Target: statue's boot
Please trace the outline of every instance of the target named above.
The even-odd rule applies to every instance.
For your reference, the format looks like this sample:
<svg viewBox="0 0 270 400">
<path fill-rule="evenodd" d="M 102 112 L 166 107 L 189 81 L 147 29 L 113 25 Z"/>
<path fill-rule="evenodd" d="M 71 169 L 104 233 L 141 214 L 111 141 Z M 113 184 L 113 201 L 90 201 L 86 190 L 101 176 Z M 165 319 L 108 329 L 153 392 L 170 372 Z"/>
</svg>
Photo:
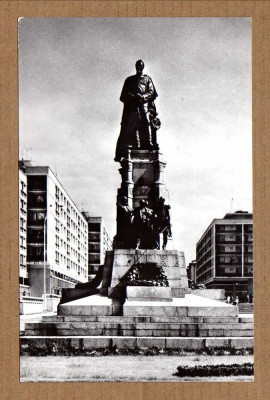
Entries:
<svg viewBox="0 0 270 400">
<path fill-rule="evenodd" d="M 154 145 L 152 139 L 152 133 L 150 128 L 148 125 L 148 141 L 149 147 L 150 149 L 154 149 L 155 146 Z"/>
<path fill-rule="evenodd" d="M 136 136 L 137 148 L 139 149 L 141 147 L 140 136 L 139 132 L 140 131 L 136 130 Z"/>
</svg>

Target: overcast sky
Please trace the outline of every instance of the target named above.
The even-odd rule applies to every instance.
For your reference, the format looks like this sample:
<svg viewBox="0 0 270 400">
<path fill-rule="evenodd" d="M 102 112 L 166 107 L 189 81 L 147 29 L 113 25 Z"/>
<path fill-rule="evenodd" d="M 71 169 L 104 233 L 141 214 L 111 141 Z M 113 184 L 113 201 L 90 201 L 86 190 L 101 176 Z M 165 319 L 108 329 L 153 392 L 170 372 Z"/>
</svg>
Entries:
<svg viewBox="0 0 270 400">
<path fill-rule="evenodd" d="M 195 256 L 196 243 L 213 218 L 221 218 L 228 212 L 238 210 L 252 211 L 252 146 L 251 123 L 251 20 L 247 18 L 77 18 L 27 18 L 19 20 L 19 123 L 20 157 L 31 158 L 36 165 L 49 165 L 79 208 L 104 217 L 110 236 L 114 237 L 116 226 L 116 192 L 120 185 L 119 164 L 113 161 L 116 142 L 119 135 L 122 107 L 119 97 L 125 78 L 135 73 L 134 63 L 141 58 L 145 63 L 145 73 L 152 77 L 159 96 L 155 102 L 162 124 L 157 136 L 161 151 L 167 163 L 165 178 L 172 209 L 172 225 L 174 248 L 185 252 L 187 265 Z"/>
</svg>

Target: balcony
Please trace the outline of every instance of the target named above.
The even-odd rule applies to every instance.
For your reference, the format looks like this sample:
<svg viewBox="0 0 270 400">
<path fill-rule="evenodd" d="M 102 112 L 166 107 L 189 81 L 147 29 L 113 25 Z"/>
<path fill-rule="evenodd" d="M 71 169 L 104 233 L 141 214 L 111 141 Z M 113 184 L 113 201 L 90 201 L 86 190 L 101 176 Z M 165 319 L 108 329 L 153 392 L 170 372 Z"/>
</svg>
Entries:
<svg viewBox="0 0 270 400">
<path fill-rule="evenodd" d="M 31 194 L 29 193 L 38 194 L 45 194 L 46 192 L 46 190 L 41 188 L 31 188 L 28 184 L 28 193 Z"/>
</svg>

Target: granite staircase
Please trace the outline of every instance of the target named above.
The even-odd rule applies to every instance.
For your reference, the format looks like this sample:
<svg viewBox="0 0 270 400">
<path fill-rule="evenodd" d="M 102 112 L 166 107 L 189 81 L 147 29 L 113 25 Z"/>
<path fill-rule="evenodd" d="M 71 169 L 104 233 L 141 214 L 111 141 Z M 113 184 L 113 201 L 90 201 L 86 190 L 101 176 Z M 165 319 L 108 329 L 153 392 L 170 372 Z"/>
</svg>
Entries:
<svg viewBox="0 0 270 400">
<path fill-rule="evenodd" d="M 186 298 L 174 299 L 170 302 L 163 301 L 157 302 L 131 301 L 127 300 L 123 308 L 123 315 L 113 315 L 113 301 L 107 298 L 96 298 L 96 303 L 93 296 L 89 296 L 89 303 L 86 298 L 61 305 L 56 316 L 44 316 L 41 322 L 26 324 L 24 337 L 22 339 L 23 343 L 31 342 L 64 341 L 69 346 L 73 343 L 79 343 L 80 348 L 87 349 L 95 349 L 116 346 L 120 348 L 151 347 L 155 346 L 165 349 L 173 349 L 196 350 L 209 348 L 244 349 L 249 349 L 253 347 L 253 319 L 249 317 L 238 317 L 238 307 L 215 301 L 205 299 L 192 295 L 186 295 Z M 103 304 L 97 303 L 102 299 Z"/>
</svg>

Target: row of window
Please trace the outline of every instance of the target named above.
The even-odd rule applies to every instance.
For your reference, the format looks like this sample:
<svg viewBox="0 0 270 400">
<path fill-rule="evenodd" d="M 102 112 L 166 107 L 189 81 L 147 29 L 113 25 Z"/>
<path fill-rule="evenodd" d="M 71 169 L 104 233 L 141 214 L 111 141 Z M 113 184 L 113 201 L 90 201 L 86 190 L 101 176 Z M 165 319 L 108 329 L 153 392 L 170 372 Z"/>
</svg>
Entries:
<svg viewBox="0 0 270 400">
<path fill-rule="evenodd" d="M 20 236 L 20 248 L 26 250 L 26 237 L 25 237 L 21 235 Z"/>
<path fill-rule="evenodd" d="M 82 259 L 82 261 L 86 266 L 87 258 L 82 255 L 72 248 L 67 244 L 67 247 L 63 246 L 60 246 L 63 247 L 65 252 L 66 252 L 67 256 L 71 257 L 76 258 L 79 263 L 80 263 Z M 58 248 L 59 250 L 60 247 L 58 243 L 57 241 L 56 244 L 56 248 Z"/>
<path fill-rule="evenodd" d="M 227 235 L 225 236 L 218 236 L 216 239 L 216 241 L 217 243 L 222 242 L 236 242 L 241 243 L 242 241 L 242 239 L 240 235 Z M 245 236 L 245 241 L 251 242 L 253 240 L 253 236 L 252 234 L 248 234 L 246 235 Z"/>
<path fill-rule="evenodd" d="M 55 187 L 55 195 L 56 199 L 60 204 L 56 203 L 57 205 L 57 210 L 58 212 L 60 208 L 63 210 L 63 208 L 66 208 L 67 214 L 72 217 L 79 226 L 82 225 L 82 228 L 83 226 L 85 233 L 87 230 L 87 225 L 76 211 L 75 209 L 69 201 L 60 190 L 60 188 L 56 186 Z M 64 207 L 62 207 L 59 206 L 62 205 Z"/>
<path fill-rule="evenodd" d="M 197 257 L 196 257 L 198 265 L 199 264 L 201 264 L 208 260 L 212 255 L 212 249 L 210 249 L 205 253 L 201 254 L 197 253 Z"/>
<path fill-rule="evenodd" d="M 26 214 L 27 212 L 27 203 L 24 199 L 20 198 L 20 211 L 22 214 Z"/>
<path fill-rule="evenodd" d="M 214 267 L 214 262 L 212 258 L 211 260 L 209 260 L 204 264 L 201 266 L 197 266 L 196 271 L 196 275 L 198 276 L 202 274 L 208 270 Z"/>
<path fill-rule="evenodd" d="M 236 264 L 241 264 L 242 262 L 242 257 L 240 256 L 236 257 L 238 256 L 228 256 L 222 257 L 224 256 L 221 256 L 217 257 L 217 262 L 221 263 Z"/>
<path fill-rule="evenodd" d="M 26 266 L 26 255 L 22 254 L 21 253 L 19 258 L 20 264 L 20 266 Z"/>
<path fill-rule="evenodd" d="M 244 232 L 252 232 L 253 230 L 253 226 L 252 224 L 246 225 L 238 224 L 236 225 L 216 225 L 216 231 L 218 232 L 231 231 L 235 231 L 241 233 L 244 228 Z"/>
<path fill-rule="evenodd" d="M 200 273 L 196 273 L 196 282 L 200 283 L 205 281 L 210 278 L 214 276 L 214 271 L 211 265 L 209 265 L 204 267 L 203 271 L 200 271 Z"/>
<path fill-rule="evenodd" d="M 87 272 L 86 267 L 86 263 L 84 259 L 85 268 L 82 267 L 73 261 L 59 253 L 57 250 L 55 253 L 55 261 L 58 266 L 60 263 L 65 265 L 69 269 L 75 270 L 80 275 L 81 273 L 84 274 L 85 277 Z M 80 259 L 78 259 L 78 262 L 80 262 Z"/>
<path fill-rule="evenodd" d="M 22 232 L 26 232 L 26 218 L 20 217 L 20 231 Z"/>
<path fill-rule="evenodd" d="M 26 197 L 27 193 L 27 191 L 26 186 L 27 186 L 25 182 L 21 180 L 20 181 L 20 193 L 21 195 Z"/>
<path fill-rule="evenodd" d="M 80 240 L 67 229 L 66 230 L 66 236 L 65 240 L 61 238 L 56 234 L 55 236 L 56 240 L 56 244 L 61 245 L 65 250 L 67 245 L 68 246 L 75 249 L 76 246 L 76 251 L 80 252 L 81 253 L 86 254 L 87 248 L 87 243 L 83 244 Z M 56 232 L 60 233 L 59 232 L 59 229 L 56 228 Z M 65 228 L 64 231 L 65 233 Z"/>
<path fill-rule="evenodd" d="M 55 219 L 55 228 L 56 232 L 62 233 L 62 234 L 66 235 L 66 239 L 69 243 L 71 241 L 75 245 L 79 247 L 81 246 L 86 248 L 87 243 L 86 239 L 86 235 L 82 234 L 83 235 L 77 234 L 79 235 L 74 234 L 67 228 L 56 218 Z M 82 244 L 83 242 L 84 244 L 84 245 Z"/>
<path fill-rule="evenodd" d="M 200 242 L 197 247 L 198 247 L 198 251 L 199 250 L 204 247 L 206 243 L 210 240 L 213 233 L 212 231 L 212 227 L 204 236 Z"/>
</svg>

